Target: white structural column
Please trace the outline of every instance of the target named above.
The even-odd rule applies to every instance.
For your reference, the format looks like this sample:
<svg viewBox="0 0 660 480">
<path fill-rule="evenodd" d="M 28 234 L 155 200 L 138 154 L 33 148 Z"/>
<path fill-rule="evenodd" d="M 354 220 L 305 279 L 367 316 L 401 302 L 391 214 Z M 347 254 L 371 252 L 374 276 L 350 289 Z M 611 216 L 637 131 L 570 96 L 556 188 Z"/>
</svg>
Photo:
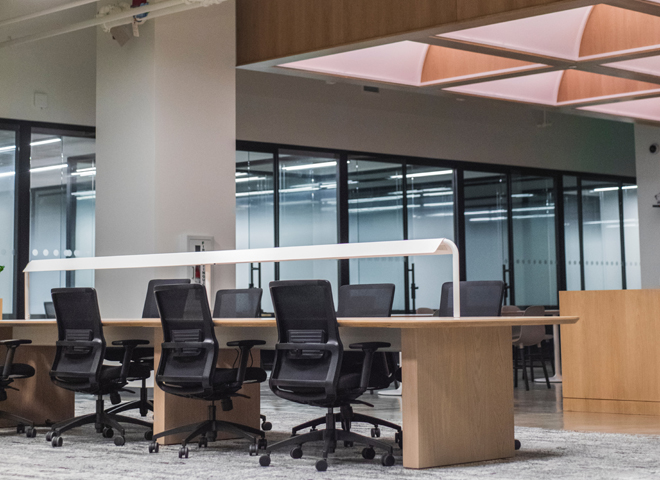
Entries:
<svg viewBox="0 0 660 480">
<path fill-rule="evenodd" d="M 658 247 L 660 240 L 660 209 L 652 206 L 656 202 L 655 195 L 660 194 L 660 149 L 654 153 L 650 153 L 650 146 L 654 144 L 660 145 L 660 128 L 648 125 L 635 125 L 636 176 L 638 185 L 638 202 L 642 288 L 660 288 L 660 255 L 658 255 Z"/>
<path fill-rule="evenodd" d="M 234 249 L 235 242 L 235 1 L 228 1 L 221 4 L 150 20 L 140 27 L 140 36 L 120 47 L 110 36 L 99 29 L 97 40 L 97 179 L 96 256 L 185 251 L 186 235 L 213 236 L 215 241 L 208 249 Z M 103 315 L 107 317 L 140 316 L 148 279 L 188 276 L 188 268 L 179 267 L 171 269 L 97 272 L 96 279 Z M 234 286 L 234 266 L 222 266 L 213 269 L 213 289 Z"/>
</svg>

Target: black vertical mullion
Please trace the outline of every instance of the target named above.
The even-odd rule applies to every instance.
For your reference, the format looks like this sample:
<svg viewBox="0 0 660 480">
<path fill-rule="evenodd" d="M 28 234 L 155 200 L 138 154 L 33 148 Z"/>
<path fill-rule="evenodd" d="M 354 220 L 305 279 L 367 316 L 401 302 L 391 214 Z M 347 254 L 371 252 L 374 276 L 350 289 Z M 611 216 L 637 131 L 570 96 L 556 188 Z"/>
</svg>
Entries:
<svg viewBox="0 0 660 480">
<path fill-rule="evenodd" d="M 620 237 L 621 259 L 622 283 L 622 289 L 627 289 L 626 265 L 625 244 L 624 219 L 624 210 L 623 187 L 623 183 L 619 181 L 618 186 L 619 221 L 620 231 Z"/>
<path fill-rule="evenodd" d="M 274 211 L 274 247 L 280 247 L 280 237 L 279 233 L 280 229 L 280 203 L 279 199 L 280 193 L 280 180 L 279 157 L 279 149 L 275 148 L 273 152 L 273 191 L 274 199 L 273 197 Z M 280 266 L 279 262 L 275 262 L 274 267 L 274 280 L 280 280 Z"/>
<path fill-rule="evenodd" d="M 464 184 L 464 171 L 461 169 L 454 169 L 454 237 L 459 253 L 459 258 L 460 280 L 463 281 L 467 280 L 466 271 L 466 259 L 465 250 L 466 252 L 465 223 L 465 207 Z"/>
<path fill-rule="evenodd" d="M 14 311 L 18 319 L 25 318 L 25 294 L 24 290 L 25 284 L 23 271 L 29 262 L 30 238 L 30 186 L 31 128 L 30 124 L 21 122 L 19 125 L 18 134 L 15 182 L 15 239 L 14 243 L 15 257 L 15 272 Z"/>
<path fill-rule="evenodd" d="M 555 227 L 556 249 L 556 264 L 557 286 L 557 291 L 565 291 L 567 288 L 566 267 L 565 246 L 565 227 L 564 204 L 563 175 L 557 175 L 554 179 L 555 211 Z"/>
<path fill-rule="evenodd" d="M 507 183 L 507 190 L 506 194 L 507 198 L 507 217 L 508 247 L 508 254 L 509 258 L 508 260 L 509 282 L 509 305 L 515 305 L 515 289 L 514 260 L 513 216 L 512 211 L 513 206 L 512 191 L 513 193 L 512 184 L 512 173 L 506 173 Z"/>
<path fill-rule="evenodd" d="M 577 177 L 577 191 L 578 213 L 578 225 L 579 247 L 579 258 L 580 272 L 581 290 L 585 290 L 585 271 L 584 248 L 583 216 L 582 182 L 580 177 Z"/>
<path fill-rule="evenodd" d="M 403 161 L 402 164 L 402 215 L 403 239 L 408 240 L 408 216 L 407 207 L 408 203 L 407 194 L 407 162 Z M 406 313 L 410 313 L 410 289 L 409 272 L 410 264 L 409 257 L 405 255 L 404 262 L 404 308 Z"/>
<path fill-rule="evenodd" d="M 348 156 L 345 152 L 341 152 L 337 166 L 337 239 L 338 243 L 349 243 L 349 201 L 348 178 Z M 338 265 L 338 281 L 340 286 L 346 285 L 350 284 L 350 267 L 348 259 L 341 259 Z"/>
</svg>

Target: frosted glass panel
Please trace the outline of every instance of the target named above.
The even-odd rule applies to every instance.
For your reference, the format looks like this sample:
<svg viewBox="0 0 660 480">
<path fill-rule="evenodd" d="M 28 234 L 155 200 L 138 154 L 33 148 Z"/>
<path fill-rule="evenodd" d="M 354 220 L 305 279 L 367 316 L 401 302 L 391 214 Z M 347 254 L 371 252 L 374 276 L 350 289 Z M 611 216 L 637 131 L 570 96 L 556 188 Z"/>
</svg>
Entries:
<svg viewBox="0 0 660 480">
<path fill-rule="evenodd" d="M 8 315 L 13 314 L 14 278 L 14 261 L 15 257 L 14 246 L 14 225 L 15 191 L 16 135 L 14 131 L 0 130 L 0 266 L 4 266 L 4 270 L 0 275 L 0 298 L 3 299 L 2 312 L 0 312 L 0 319 L 4 313 Z"/>
<path fill-rule="evenodd" d="M 409 165 L 407 171 L 408 239 L 445 238 L 454 240 L 454 209 L 453 170 L 427 166 Z M 451 256 L 430 256 L 410 257 L 410 266 L 415 268 L 415 298 L 411 300 L 411 309 L 423 307 L 435 309 L 439 308 L 441 287 L 444 282 L 452 281 L 452 261 Z"/>
<path fill-rule="evenodd" d="M 633 185 L 623 185 L 623 206 L 625 245 L 626 273 L 626 289 L 641 289 L 641 284 L 640 248 L 639 233 L 638 209 L 637 186 Z"/>
<path fill-rule="evenodd" d="M 349 216 L 349 242 L 363 242 L 403 240 L 403 193 L 402 164 L 396 163 L 380 162 L 350 158 L 348 164 Z M 389 283 L 395 284 L 395 294 L 393 310 L 402 312 L 405 308 L 404 257 L 393 257 L 389 258 L 349 259 L 350 284 Z"/>
<path fill-rule="evenodd" d="M 241 249 L 274 247 L 274 154 L 268 153 L 238 151 L 236 157 L 236 248 Z M 264 312 L 273 312 L 272 302 L 268 289 L 269 282 L 275 279 L 275 270 L 274 263 L 264 263 L 262 264 L 242 264 L 236 265 L 236 288 L 258 287 L 264 290 L 261 307 Z"/>
<path fill-rule="evenodd" d="M 578 196 L 577 181 L 576 177 L 563 176 L 564 200 L 564 210 L 565 254 L 566 286 L 569 291 L 582 289 L 581 280 L 580 257 L 580 240 L 579 235 Z"/>
</svg>

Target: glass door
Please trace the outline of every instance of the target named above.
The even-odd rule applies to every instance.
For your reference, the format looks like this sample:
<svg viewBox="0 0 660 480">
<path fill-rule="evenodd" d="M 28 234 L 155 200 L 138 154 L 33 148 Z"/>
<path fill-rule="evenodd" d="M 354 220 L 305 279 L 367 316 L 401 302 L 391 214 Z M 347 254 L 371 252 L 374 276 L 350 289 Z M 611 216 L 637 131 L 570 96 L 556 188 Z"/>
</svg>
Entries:
<svg viewBox="0 0 660 480">
<path fill-rule="evenodd" d="M 4 314 L 8 316 L 13 314 L 14 285 L 15 267 L 14 228 L 15 196 L 16 146 L 17 140 L 15 131 L 9 130 L 0 130 L 0 267 L 4 267 L 0 275 L 0 297 L 3 301 L 0 313 L 0 319 Z"/>
<path fill-rule="evenodd" d="M 504 280 L 509 287 L 513 280 L 510 267 L 507 196 L 508 191 L 506 174 L 485 172 L 464 171 L 465 222 L 465 244 L 466 274 L 467 280 Z M 513 304 L 515 300 L 511 297 L 512 291 L 507 288 L 506 304 Z"/>
<path fill-rule="evenodd" d="M 349 243 L 404 240 L 403 215 L 403 167 L 401 163 L 381 162 L 350 156 L 348 162 Z M 403 312 L 406 307 L 405 302 L 404 259 L 400 257 L 353 259 L 349 260 L 350 284 L 380 283 L 395 283 L 395 294 L 393 310 Z"/>
<path fill-rule="evenodd" d="M 446 238 L 454 241 L 454 207 L 453 170 L 427 166 L 407 165 L 407 227 L 408 239 Z M 408 257 L 408 282 L 409 310 L 414 312 L 419 308 L 431 308 L 435 310 L 439 307 L 441 287 L 443 283 L 452 281 L 452 258 L 448 255 Z"/>
</svg>

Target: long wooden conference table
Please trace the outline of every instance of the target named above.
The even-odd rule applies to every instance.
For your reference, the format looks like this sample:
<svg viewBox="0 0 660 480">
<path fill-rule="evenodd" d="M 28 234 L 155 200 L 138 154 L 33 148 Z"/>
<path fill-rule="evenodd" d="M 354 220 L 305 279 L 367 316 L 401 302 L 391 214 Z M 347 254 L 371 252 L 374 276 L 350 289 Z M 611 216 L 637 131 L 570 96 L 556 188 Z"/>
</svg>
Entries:
<svg viewBox="0 0 660 480">
<path fill-rule="evenodd" d="M 393 350 L 402 351 L 403 387 L 402 399 L 404 447 L 403 466 L 410 468 L 424 468 L 505 458 L 514 456 L 514 430 L 511 326 L 548 324 L 548 317 L 433 317 L 401 316 L 386 318 L 339 318 L 340 332 L 344 345 L 362 340 L 391 342 Z M 19 383 L 20 392 L 9 391 L 9 401 L 3 402 L 3 409 L 34 419 L 38 424 L 63 420 L 74 415 L 74 394 L 52 385 L 48 375 L 54 354 L 57 331 L 55 320 L 2 320 L 0 324 L 0 338 L 28 338 L 34 343 L 19 348 L 15 361 L 34 365 L 37 375 Z M 169 395 L 154 387 L 154 433 L 206 418 L 204 402 Z M 267 344 L 259 348 L 273 348 L 277 338 L 275 319 L 215 319 L 216 333 L 221 347 L 229 341 L 250 338 L 266 340 Z M 162 332 L 159 319 L 103 320 L 106 342 L 122 338 L 141 338 L 150 340 L 155 347 L 155 362 L 159 361 Z M 247 385 L 242 392 L 250 399 L 236 398 L 232 412 L 219 412 L 219 418 L 240 421 L 258 428 L 260 402 L 259 385 Z M 219 366 L 231 366 L 236 355 L 232 349 L 221 349 Z M 578 316 L 552 318 L 552 324 L 570 324 L 577 322 Z M 163 443 L 176 443 L 179 438 L 167 436 Z M 269 418 L 277 431 L 278 418 Z M 253 358 L 257 364 L 260 356 L 256 350 Z"/>
</svg>

